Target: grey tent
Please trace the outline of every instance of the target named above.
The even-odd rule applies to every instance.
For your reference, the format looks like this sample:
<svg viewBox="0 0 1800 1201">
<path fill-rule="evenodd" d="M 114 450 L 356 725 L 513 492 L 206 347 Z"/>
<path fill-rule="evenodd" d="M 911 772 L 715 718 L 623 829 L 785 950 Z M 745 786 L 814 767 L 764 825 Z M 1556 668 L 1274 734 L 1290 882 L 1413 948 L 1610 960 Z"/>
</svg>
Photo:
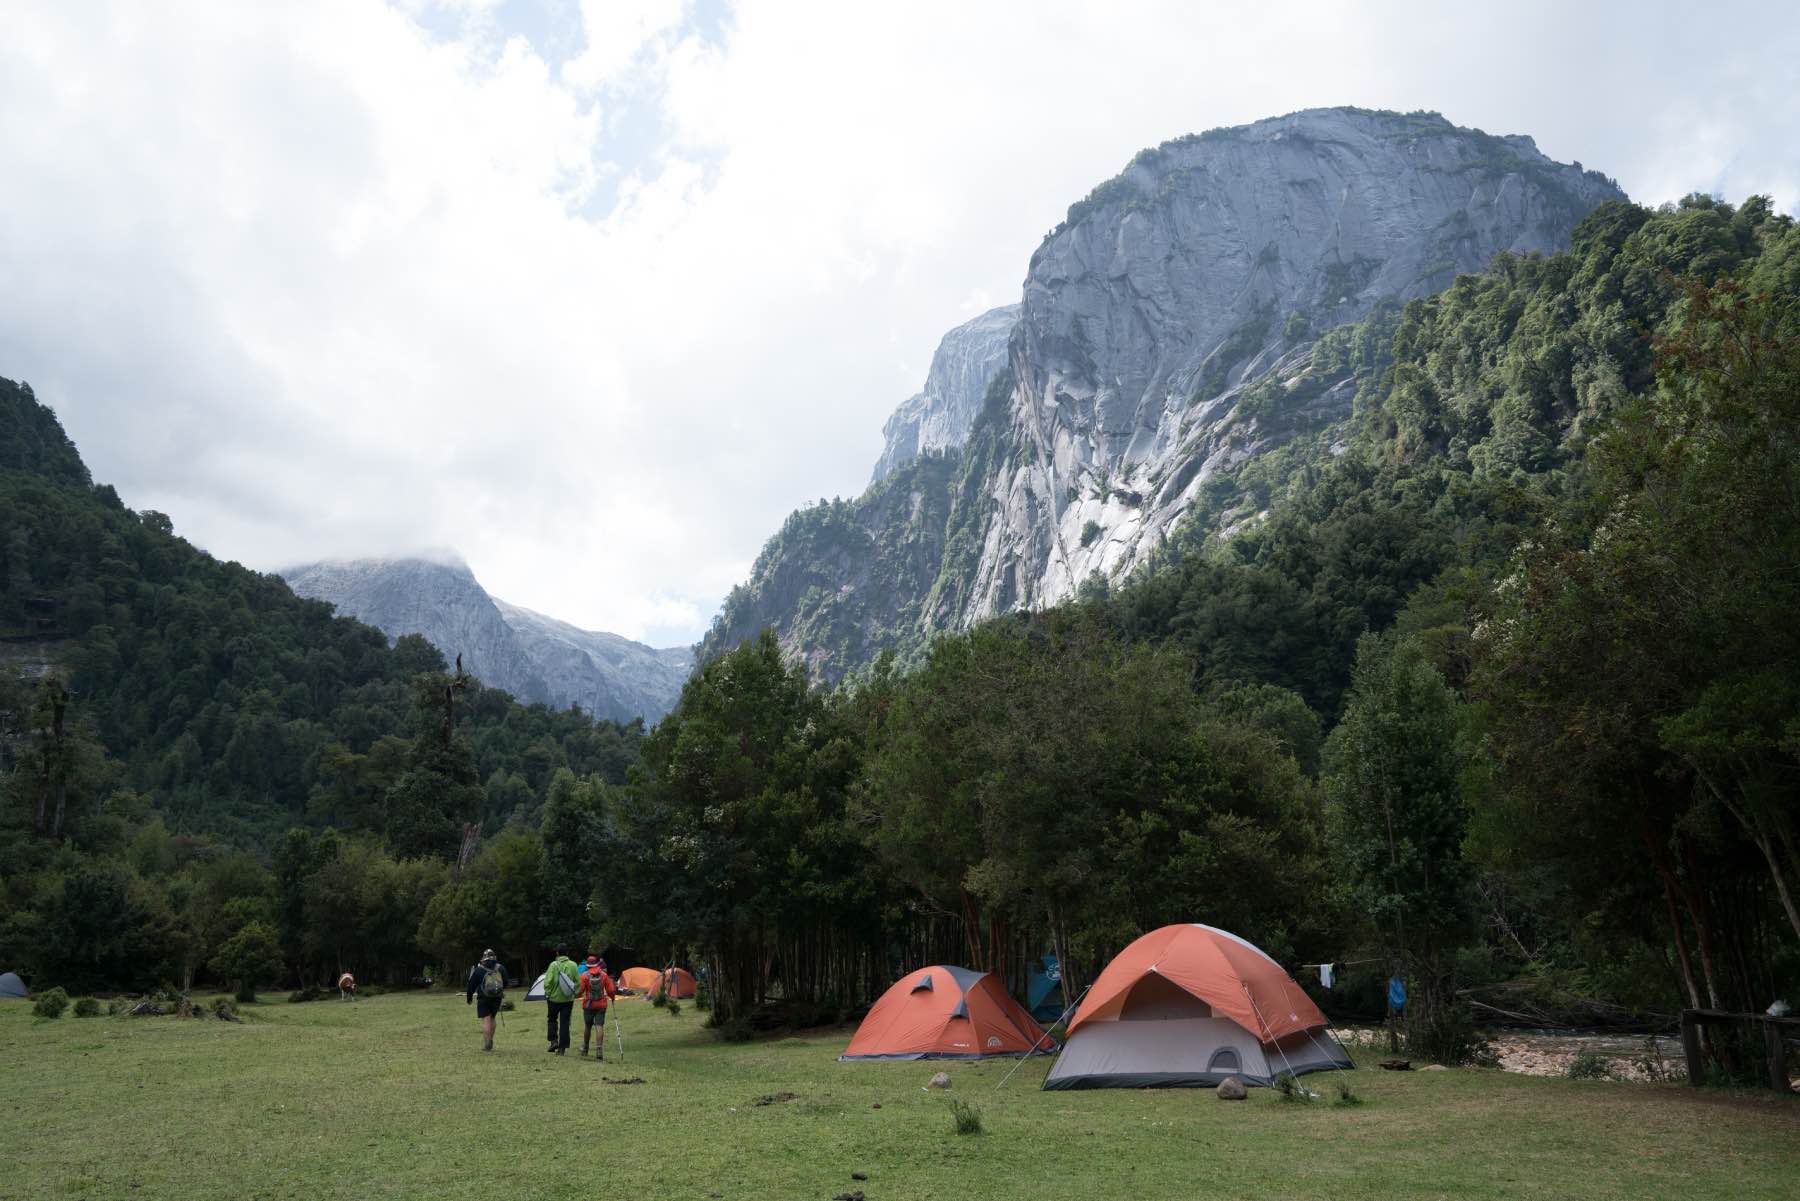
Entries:
<svg viewBox="0 0 1800 1201">
<path fill-rule="evenodd" d="M 28 993 L 20 977 L 11 971 L 0 974 L 0 998 L 26 998 Z"/>
</svg>

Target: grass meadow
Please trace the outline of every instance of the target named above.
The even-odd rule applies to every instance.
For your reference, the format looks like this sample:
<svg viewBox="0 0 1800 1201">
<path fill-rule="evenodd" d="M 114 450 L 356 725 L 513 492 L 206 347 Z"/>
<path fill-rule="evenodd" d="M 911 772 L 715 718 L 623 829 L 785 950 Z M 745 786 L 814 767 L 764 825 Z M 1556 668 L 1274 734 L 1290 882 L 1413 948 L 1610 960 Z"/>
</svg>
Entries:
<svg viewBox="0 0 1800 1201">
<path fill-rule="evenodd" d="M 621 1002 L 627 1058 L 604 1063 L 545 1054 L 541 1004 L 506 1013 L 495 1053 L 482 1054 L 475 1018 L 458 993 L 245 1006 L 246 1022 L 111 1017 L 35 1019 L 27 1002 L 0 1003 L 0 1198 L 218 1199 L 481 1198 L 819 1199 L 861 1191 L 868 1201 L 948 1199 L 1379 1198 L 1792 1198 L 1800 1196 L 1800 1099 L 1676 1086 L 1543 1079 L 1472 1070 L 1349 1073 L 1362 1105 L 1337 1105 L 1331 1076 L 1305 1078 L 1325 1098 L 1296 1104 L 1256 1088 L 1247 1102 L 1223 1103 L 1208 1090 L 1040 1092 L 1048 1060 L 992 1063 L 836 1063 L 848 1028 L 745 1045 L 717 1042 L 691 1007 L 674 1018 L 639 1001 Z M 980 1109 L 981 1133 L 955 1134 L 951 1097 Z M 922 1090 L 939 1067 L 953 1078 L 950 1094 Z"/>
</svg>

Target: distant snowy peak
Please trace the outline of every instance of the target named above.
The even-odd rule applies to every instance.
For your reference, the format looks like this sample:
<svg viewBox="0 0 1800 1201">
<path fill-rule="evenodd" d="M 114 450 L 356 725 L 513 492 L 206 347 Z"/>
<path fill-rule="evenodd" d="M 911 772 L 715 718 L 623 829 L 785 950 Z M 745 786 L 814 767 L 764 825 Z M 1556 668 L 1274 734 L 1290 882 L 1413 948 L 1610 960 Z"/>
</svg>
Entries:
<svg viewBox="0 0 1800 1201">
<path fill-rule="evenodd" d="M 637 716 L 654 723 L 672 708 L 693 665 L 691 648 L 655 649 L 611 633 L 589 631 L 490 597 L 461 557 L 452 551 L 434 550 L 405 558 L 330 560 L 285 570 L 280 573 L 297 594 L 333 604 L 339 612 L 378 627 L 392 640 L 409 633 L 421 634 L 452 661 L 460 654 L 465 669 L 489 686 L 503 688 L 522 701 L 547 703 L 560 709 L 574 703 L 600 717 L 627 722 Z"/>
</svg>

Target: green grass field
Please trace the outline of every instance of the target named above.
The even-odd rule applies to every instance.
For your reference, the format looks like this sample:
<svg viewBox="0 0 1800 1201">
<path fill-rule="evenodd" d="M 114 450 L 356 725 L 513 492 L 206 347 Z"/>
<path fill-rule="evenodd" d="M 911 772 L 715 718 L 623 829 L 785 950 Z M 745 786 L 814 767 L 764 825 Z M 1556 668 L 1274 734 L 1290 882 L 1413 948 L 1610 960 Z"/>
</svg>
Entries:
<svg viewBox="0 0 1800 1201">
<path fill-rule="evenodd" d="M 474 1015 L 458 995 L 417 995 L 247 1007 L 247 1023 L 115 1018 L 36 1020 L 26 1002 L 0 1002 L 0 1198 L 270 1199 L 387 1198 L 818 1198 L 861 1189 L 870 1201 L 984 1198 L 1336 1198 L 1793 1198 L 1800 1195 L 1800 1102 L 1764 1094 L 1542 1079 L 1475 1071 L 1350 1074 L 1363 1106 L 1282 1103 L 1267 1089 L 1232 1105 L 1203 1090 L 1039 1092 L 1048 1061 L 1029 1061 L 1001 1088 L 1011 1064 L 836 1063 L 848 1030 L 746 1045 L 714 1041 L 692 1008 L 673 1018 L 638 1001 L 621 1003 L 629 1056 L 624 1064 L 545 1055 L 540 1004 L 507 1014 L 494 1054 L 481 1054 Z M 940 1066 L 985 1117 L 983 1134 L 954 1135 L 946 1095 L 921 1089 Z M 1332 1097 L 1328 1076 L 1306 1080 Z M 606 1082 L 641 1075 L 639 1086 Z"/>
</svg>

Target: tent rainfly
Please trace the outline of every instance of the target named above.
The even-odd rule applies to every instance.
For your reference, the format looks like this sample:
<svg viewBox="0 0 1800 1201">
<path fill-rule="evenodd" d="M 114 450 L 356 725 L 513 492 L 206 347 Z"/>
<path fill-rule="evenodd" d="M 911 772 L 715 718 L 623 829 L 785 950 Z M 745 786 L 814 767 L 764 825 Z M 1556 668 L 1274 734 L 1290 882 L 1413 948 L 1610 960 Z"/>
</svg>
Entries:
<svg viewBox="0 0 1800 1201">
<path fill-rule="evenodd" d="M 28 993 L 21 979 L 16 973 L 10 971 L 0 974 L 0 998 L 26 998 Z"/>
<path fill-rule="evenodd" d="M 1003 1056 L 1022 1056 L 1054 1046 L 1044 1031 L 1009 994 L 994 975 L 954 966 L 934 966 L 915 971 L 890 986 L 865 1017 L 840 1060 L 889 1059 L 974 1059 Z"/>
<path fill-rule="evenodd" d="M 1277 963 L 1247 940 L 1211 926 L 1170 925 L 1140 937 L 1113 959 L 1094 982 L 1069 1024 L 1068 1038 L 1043 1087 L 1049 1090 L 1113 1087 L 1197 1087 L 1217 1085 L 1230 1075 L 1247 1084 L 1269 1086 L 1277 1075 L 1353 1066 L 1329 1032 L 1324 1015 Z"/>
<path fill-rule="evenodd" d="M 626 969 L 620 976 L 618 982 L 620 986 L 648 996 L 656 996 L 662 992 L 666 984 L 670 986 L 670 996 L 677 999 L 687 999 L 696 996 L 696 985 L 694 977 L 687 970 L 676 967 L 664 971 L 642 966 Z"/>
</svg>

